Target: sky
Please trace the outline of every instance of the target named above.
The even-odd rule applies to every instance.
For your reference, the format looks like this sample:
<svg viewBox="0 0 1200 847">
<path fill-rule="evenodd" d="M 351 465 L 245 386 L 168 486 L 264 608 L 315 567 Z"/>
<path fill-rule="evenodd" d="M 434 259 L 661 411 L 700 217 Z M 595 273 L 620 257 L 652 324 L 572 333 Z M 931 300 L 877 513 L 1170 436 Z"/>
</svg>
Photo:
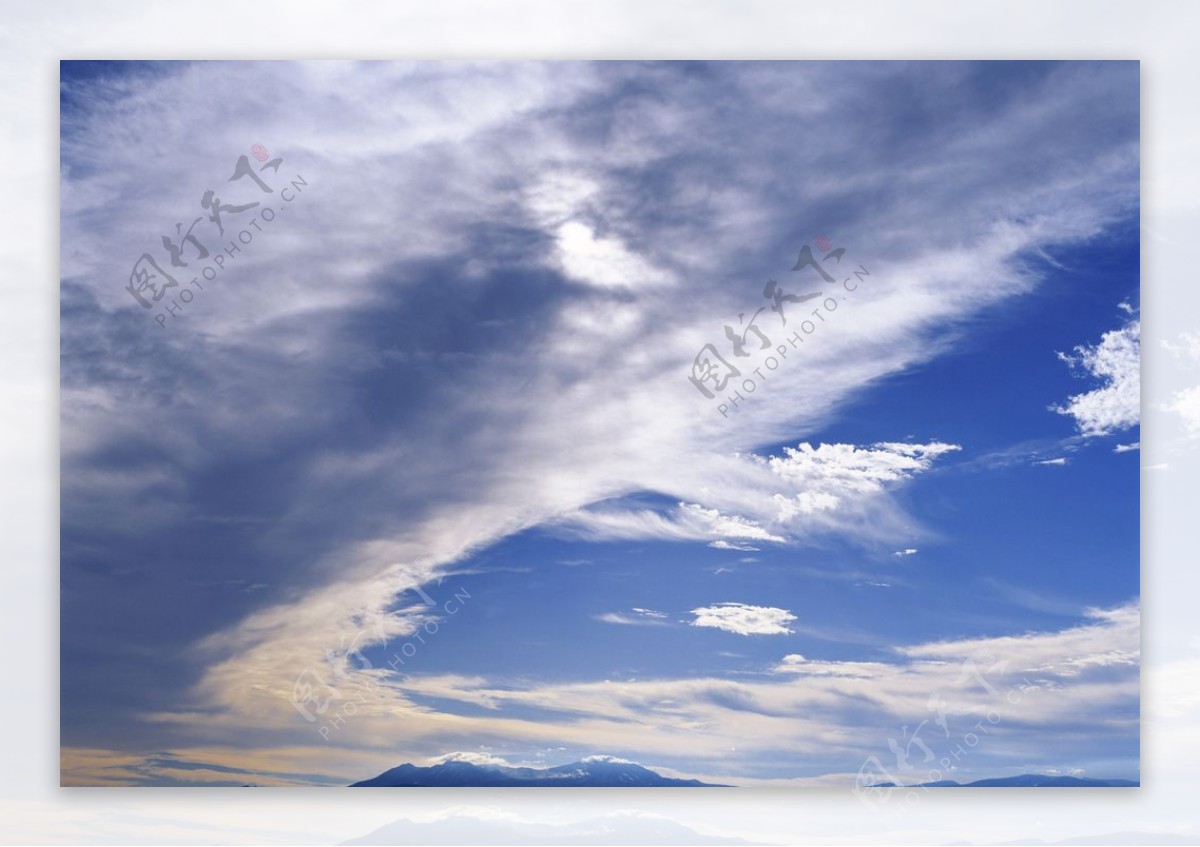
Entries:
<svg viewBox="0 0 1200 847">
<path fill-rule="evenodd" d="M 740 785 L 853 785 L 865 771 L 903 782 L 1044 773 L 1139 779 L 1139 76 L 1136 62 L 895 63 L 779 62 L 656 63 L 64 62 L 61 67 L 61 760 L 64 785 L 344 785 L 405 762 L 469 761 L 551 765 L 612 754 L 672 774 Z"/>
</svg>

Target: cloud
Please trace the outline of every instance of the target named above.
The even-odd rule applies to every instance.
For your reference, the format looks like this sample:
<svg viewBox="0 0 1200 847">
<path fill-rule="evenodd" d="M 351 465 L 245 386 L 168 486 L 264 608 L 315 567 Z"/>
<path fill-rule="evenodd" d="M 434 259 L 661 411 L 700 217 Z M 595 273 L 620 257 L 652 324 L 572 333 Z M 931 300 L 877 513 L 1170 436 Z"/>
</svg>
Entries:
<svg viewBox="0 0 1200 847">
<path fill-rule="evenodd" d="M 510 767 L 509 762 L 502 758 L 489 753 L 457 751 L 427 759 L 430 765 L 442 764 L 449 762 L 462 762 L 480 766 L 487 766 Z"/>
<path fill-rule="evenodd" d="M 934 732 L 923 736 L 939 756 L 948 755 L 964 732 L 998 711 L 1000 719 L 961 767 L 985 775 L 1004 768 L 1015 757 L 1033 769 L 1082 761 L 1097 740 L 1104 742 L 1106 758 L 1123 745 L 1136 744 L 1139 703 L 1140 611 L 1136 601 L 1120 606 L 1090 609 L 1066 628 L 900 645 L 874 658 L 813 658 L 790 652 L 758 673 L 731 679 L 711 677 L 554 681 L 524 678 L 415 674 L 366 690 L 354 719 L 355 747 L 339 752 L 339 771 L 355 779 L 394 766 L 397 761 L 440 756 L 420 750 L 456 737 L 491 739 L 509 749 L 537 750 L 550 746 L 583 751 L 610 750 L 636 760 L 659 760 L 687 773 L 724 773 L 734 782 L 755 779 L 752 767 L 739 774 L 726 755 L 735 745 L 744 764 L 760 754 L 803 762 L 794 775 L 843 774 L 834 781 L 852 785 L 854 772 L 868 755 L 888 759 L 888 740 L 930 717 L 931 699 L 940 706 L 955 736 L 952 742 Z M 228 767 L 269 766 L 276 772 L 304 773 L 325 767 L 335 748 L 320 742 L 289 750 L 236 748 L 178 751 L 190 760 Z M 115 782 L 140 759 L 129 755 L 112 774 Z M 393 729 L 397 714 L 405 717 L 405 735 L 398 741 Z M 1089 716 L 1085 732 L 1079 732 L 1079 714 Z M 414 704 L 438 701 L 438 709 Z M 229 717 L 215 715 L 217 727 Z"/>
<path fill-rule="evenodd" d="M 1195 362 L 1200 362 L 1200 332 L 1184 332 L 1179 334 L 1178 341 L 1163 340 L 1162 345 L 1176 358 L 1181 358 Z"/>
<path fill-rule="evenodd" d="M 785 521 L 798 514 L 809 515 L 814 512 L 836 509 L 847 500 L 864 499 L 883 492 L 886 485 L 904 481 L 930 468 L 936 458 L 961 449 L 958 445 L 935 442 L 926 444 L 883 442 L 866 448 L 847 444 L 821 444 L 816 447 L 806 443 L 794 448 L 785 448 L 783 457 L 770 457 L 766 463 L 774 473 L 801 491 L 790 497 L 780 494 L 774 496 L 780 520 Z"/>
<path fill-rule="evenodd" d="M 961 450 L 960 446 L 941 442 L 917 443 L 882 442 L 866 447 L 838 443 L 813 446 L 807 443 L 785 448 L 783 456 L 767 458 L 767 464 L 779 477 L 799 485 L 825 487 L 832 494 L 866 494 L 880 492 L 885 484 L 906 480 L 918 473 L 928 470 L 936 458 Z"/>
<path fill-rule="evenodd" d="M 583 757 L 578 761 L 586 763 L 603 763 L 626 764 L 637 764 L 632 760 L 627 759 L 605 754 L 596 754 Z"/>
<path fill-rule="evenodd" d="M 766 635 L 789 634 L 793 631 L 786 625 L 796 620 L 795 615 L 783 609 L 729 602 L 693 609 L 691 613 L 695 616 L 692 626 L 716 628 L 739 635 Z"/>
<path fill-rule="evenodd" d="M 670 280 L 669 274 L 653 267 L 631 251 L 617 237 L 597 238 L 589 226 L 577 221 L 571 221 L 560 226 L 557 231 L 557 242 L 564 269 L 568 276 L 603 288 L 652 286 Z"/>
<path fill-rule="evenodd" d="M 1137 666 L 1140 655 L 1140 607 L 1136 602 L 1110 608 L 1088 608 L 1083 612 L 1087 623 L 1055 633 L 1040 633 L 979 639 L 937 642 L 901 649 L 899 653 L 910 658 L 933 660 L 959 659 L 971 655 L 970 650 L 982 651 L 1009 662 L 1008 670 L 1023 673 L 1048 673 L 1058 676 L 1077 676 L 1087 667 Z"/>
<path fill-rule="evenodd" d="M 608 612 L 594 616 L 596 620 L 606 623 L 630 626 L 665 626 L 669 625 L 667 613 L 634 607 L 631 613 Z"/>
<path fill-rule="evenodd" d="M 1172 392 L 1172 402 L 1161 404 L 1161 408 L 1179 416 L 1188 436 L 1194 438 L 1200 436 L 1200 386 L 1193 386 Z M 1163 345 L 1174 357 L 1183 359 L 1190 364 L 1200 363 L 1200 333 L 1192 332 L 1179 333 L 1178 341 L 1164 341 Z"/>
<path fill-rule="evenodd" d="M 710 542 L 708 546 L 716 549 L 747 552 L 757 552 L 761 549 L 747 544 L 727 541 L 722 539 L 715 540 L 717 541 Z"/>
<path fill-rule="evenodd" d="M 1134 442 L 1126 444 L 1118 444 L 1114 446 L 1114 452 L 1119 454 L 1122 453 L 1140 450 L 1140 442 Z"/>
<path fill-rule="evenodd" d="M 1058 457 L 1051 459 L 1036 461 L 1032 464 L 1043 466 L 1066 466 L 1069 460 L 1065 457 Z"/>
<path fill-rule="evenodd" d="M 639 614 L 655 618 L 666 618 L 668 613 L 653 610 L 634 607 L 633 611 Z"/>
<path fill-rule="evenodd" d="M 759 541 L 783 543 L 786 539 L 767 530 L 751 519 L 737 515 L 726 515 L 715 509 L 707 509 L 697 503 L 682 503 L 665 513 L 645 509 L 634 511 L 605 508 L 581 510 L 564 516 L 559 522 L 562 526 L 583 537 L 595 540 L 654 538 L 670 540 L 705 540 L 716 537 L 717 542 L 732 545 L 721 549 L 756 549 L 733 546 L 727 539 L 749 539 Z"/>
<path fill-rule="evenodd" d="M 730 511 L 684 502 L 669 510 L 631 509 L 607 505 L 576 511 L 559 521 L 565 528 L 591 539 L 622 539 L 705 540 L 718 549 L 753 549 L 746 541 L 786 543 L 810 533 L 845 528 L 845 522 L 859 521 L 873 526 L 880 533 L 888 530 L 886 491 L 930 469 L 937 459 L 962 448 L 941 442 L 919 443 L 883 442 L 864 447 L 839 443 L 785 447 L 780 455 L 741 454 L 723 458 L 718 466 L 724 484 L 718 489 L 703 487 L 704 496 Z"/>
<path fill-rule="evenodd" d="M 1098 344 L 1076 346 L 1074 355 L 1059 353 L 1059 358 L 1073 369 L 1078 369 L 1103 384 L 1091 391 L 1071 396 L 1065 406 L 1051 406 L 1053 411 L 1073 418 L 1079 431 L 1086 437 L 1102 436 L 1136 426 L 1140 418 L 1140 322 L 1136 318 L 1118 329 L 1104 333 Z"/>
<path fill-rule="evenodd" d="M 1164 408 L 1179 415 L 1189 436 L 1195 437 L 1200 435 L 1200 385 L 1174 392 L 1172 403 L 1165 404 Z"/>
<path fill-rule="evenodd" d="M 831 676 L 869 679 L 892 673 L 894 668 L 884 663 L 872 662 L 828 661 L 813 661 L 799 654 L 787 654 L 772 671 L 776 673 L 812 676 Z"/>
<path fill-rule="evenodd" d="M 382 645 L 446 614 L 416 598 L 465 557 L 530 527 L 574 527 L 593 538 L 663 538 L 732 544 L 806 542 L 826 533 L 889 549 L 913 537 L 914 521 L 891 495 L 953 449 L 948 445 L 807 445 L 770 457 L 764 451 L 815 436 L 870 386 L 951 350 L 962 322 L 1037 289 L 1041 277 L 1018 259 L 1041 245 L 1082 243 L 1137 213 L 1137 73 L 1121 65 L 1036 66 L 1000 86 L 1019 95 L 978 106 L 979 66 L 946 64 L 932 80 L 920 65 L 513 63 L 173 63 L 106 82 L 65 74 L 62 152 L 62 540 L 64 592 L 62 622 L 64 733 L 129 738 L 164 749 L 180 739 L 264 772 L 291 755 L 260 742 L 266 732 L 330 775 L 376 773 L 401 743 L 422 757 L 476 742 L 443 743 L 453 733 L 510 728 L 526 737 L 559 731 L 444 715 L 408 699 L 385 668 L 362 668 L 337 647 Z M 871 282 L 728 422 L 685 378 L 696 352 L 760 299 L 760 283 L 793 263 L 801 219 L 817 222 L 871 270 Z M 164 331 L 123 290 L 130 263 L 184 217 L 254 139 L 265 143 L 311 186 L 267 234 L 257 237 Z M 319 742 L 288 701 L 299 674 L 312 667 L 344 674 L 339 690 L 375 704 L 355 726 L 373 747 Z M 923 91 L 936 82 L 919 144 L 846 145 L 846 137 L 908 138 L 912 107 L 893 90 Z M 180 580 L 94 579 L 89 545 L 102 536 L 111 558 Z M 196 574 L 216 582 L 246 578 L 268 589 L 193 598 Z M 145 691 L 144 718 L 129 715 L 129 690 Z M 746 694 L 713 681 L 703 693 L 713 699 Z M 220 531 L 196 514 L 246 519 Z M 442 678 L 444 694 L 487 681 Z M 104 658 L 92 649 L 99 628 L 112 635 Z M 587 713 L 606 741 L 607 717 Z M 793 190 L 780 190 L 779 173 L 796 175 Z M 1042 152 L 1036 173 L 1026 167 L 1030 149 Z M 169 623 L 139 610 L 169 608 Z M 631 506 L 649 496 L 664 507 Z"/>
<path fill-rule="evenodd" d="M 905 548 L 905 549 L 893 552 L 893 555 L 899 557 L 904 557 L 911 556 L 916 554 L 920 551 L 915 548 Z"/>
</svg>

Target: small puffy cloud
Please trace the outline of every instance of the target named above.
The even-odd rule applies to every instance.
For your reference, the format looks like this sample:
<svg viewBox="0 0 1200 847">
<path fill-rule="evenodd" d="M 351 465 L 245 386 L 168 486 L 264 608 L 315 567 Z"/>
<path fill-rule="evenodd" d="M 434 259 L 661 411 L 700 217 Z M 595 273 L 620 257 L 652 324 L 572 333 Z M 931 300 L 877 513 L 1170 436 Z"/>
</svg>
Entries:
<svg viewBox="0 0 1200 847">
<path fill-rule="evenodd" d="M 1066 466 L 1068 462 L 1067 458 L 1062 457 L 1055 458 L 1033 462 L 1034 465 L 1045 466 Z"/>
<path fill-rule="evenodd" d="M 882 492 L 887 484 L 902 481 L 930 468 L 937 457 L 962 449 L 957 445 L 935 442 L 920 444 L 893 442 L 880 442 L 867 447 L 838 443 L 813 446 L 807 443 L 784 449 L 784 455 L 767 459 L 766 464 L 776 474 L 800 491 L 789 497 L 777 494 L 774 498 L 779 510 L 779 519 L 785 521 L 798 514 L 805 515 L 838 508 L 845 499 L 868 496 Z"/>
<path fill-rule="evenodd" d="M 739 635 L 756 635 L 789 634 L 793 631 L 787 625 L 796 619 L 795 615 L 784 609 L 727 602 L 691 610 L 695 618 L 692 622 L 693 626 L 716 628 Z"/>
<path fill-rule="evenodd" d="M 894 552 L 893 555 L 897 557 L 906 557 L 914 555 L 919 552 L 917 548 L 907 548 Z"/>
<path fill-rule="evenodd" d="M 1122 453 L 1140 450 L 1140 442 L 1133 442 L 1128 444 L 1117 444 L 1114 448 L 1114 453 Z"/>
<path fill-rule="evenodd" d="M 766 463 L 777 475 L 788 481 L 832 489 L 836 493 L 870 493 L 880 490 L 885 483 L 901 481 L 929 468 L 937 457 L 962 449 L 957 445 L 935 442 L 924 444 L 892 442 L 881 442 L 865 447 L 841 443 L 823 443 L 815 447 L 808 443 L 801 443 L 796 448 L 784 447 L 784 455 L 769 458 Z"/>
<path fill-rule="evenodd" d="M 1074 369 L 1078 369 L 1101 383 L 1099 387 L 1087 392 L 1071 396 L 1066 404 L 1051 406 L 1053 411 L 1073 418 L 1081 434 L 1090 437 L 1101 436 L 1136 426 L 1140 420 L 1140 322 L 1136 319 L 1117 329 L 1104 333 L 1097 344 L 1076 346 L 1074 354 L 1058 353 L 1059 358 Z"/>
</svg>

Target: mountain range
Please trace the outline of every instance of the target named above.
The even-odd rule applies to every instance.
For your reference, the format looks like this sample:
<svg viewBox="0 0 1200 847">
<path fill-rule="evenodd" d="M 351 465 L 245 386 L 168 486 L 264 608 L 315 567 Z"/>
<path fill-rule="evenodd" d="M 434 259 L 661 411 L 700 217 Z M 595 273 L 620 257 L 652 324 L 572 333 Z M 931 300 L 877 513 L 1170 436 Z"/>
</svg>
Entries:
<svg viewBox="0 0 1200 847">
<path fill-rule="evenodd" d="M 497 764 L 484 764 L 454 759 L 427 767 L 407 763 L 386 771 L 373 778 L 355 783 L 350 787 L 665 787 L 725 787 L 690 779 L 669 778 L 636 763 L 609 756 L 591 756 L 572 763 L 548 768 L 516 767 Z"/>
<path fill-rule="evenodd" d="M 882 788 L 909 787 L 1089 787 L 1140 787 L 1139 781 L 1120 779 L 1105 779 L 1037 774 L 1022 774 L 1016 776 L 981 779 L 965 783 L 961 783 L 951 780 L 944 780 L 907 786 L 899 786 L 894 783 L 879 783 L 872 787 Z"/>
</svg>

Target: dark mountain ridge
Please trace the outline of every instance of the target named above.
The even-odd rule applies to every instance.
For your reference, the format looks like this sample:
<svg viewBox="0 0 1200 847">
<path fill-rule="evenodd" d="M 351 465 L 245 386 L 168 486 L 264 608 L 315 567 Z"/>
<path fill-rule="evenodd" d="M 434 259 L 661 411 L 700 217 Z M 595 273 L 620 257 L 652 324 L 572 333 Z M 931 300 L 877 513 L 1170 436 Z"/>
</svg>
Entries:
<svg viewBox="0 0 1200 847">
<path fill-rule="evenodd" d="M 943 788 L 968 787 L 1140 787 L 1140 782 L 1132 780 L 1118 779 L 1104 779 L 1038 774 L 1021 774 L 1014 776 L 981 779 L 965 783 L 947 780 L 903 786 L 892 783 L 881 783 L 872 787 L 881 788 L 928 788 L 932 787 Z"/>
<path fill-rule="evenodd" d="M 426 767 L 406 763 L 384 772 L 373 778 L 355 783 L 350 787 L 508 787 L 512 786 L 539 787 L 724 787 L 695 780 L 670 778 L 635 763 L 609 757 L 597 756 L 568 764 L 546 768 L 517 767 L 452 760 Z"/>
</svg>

